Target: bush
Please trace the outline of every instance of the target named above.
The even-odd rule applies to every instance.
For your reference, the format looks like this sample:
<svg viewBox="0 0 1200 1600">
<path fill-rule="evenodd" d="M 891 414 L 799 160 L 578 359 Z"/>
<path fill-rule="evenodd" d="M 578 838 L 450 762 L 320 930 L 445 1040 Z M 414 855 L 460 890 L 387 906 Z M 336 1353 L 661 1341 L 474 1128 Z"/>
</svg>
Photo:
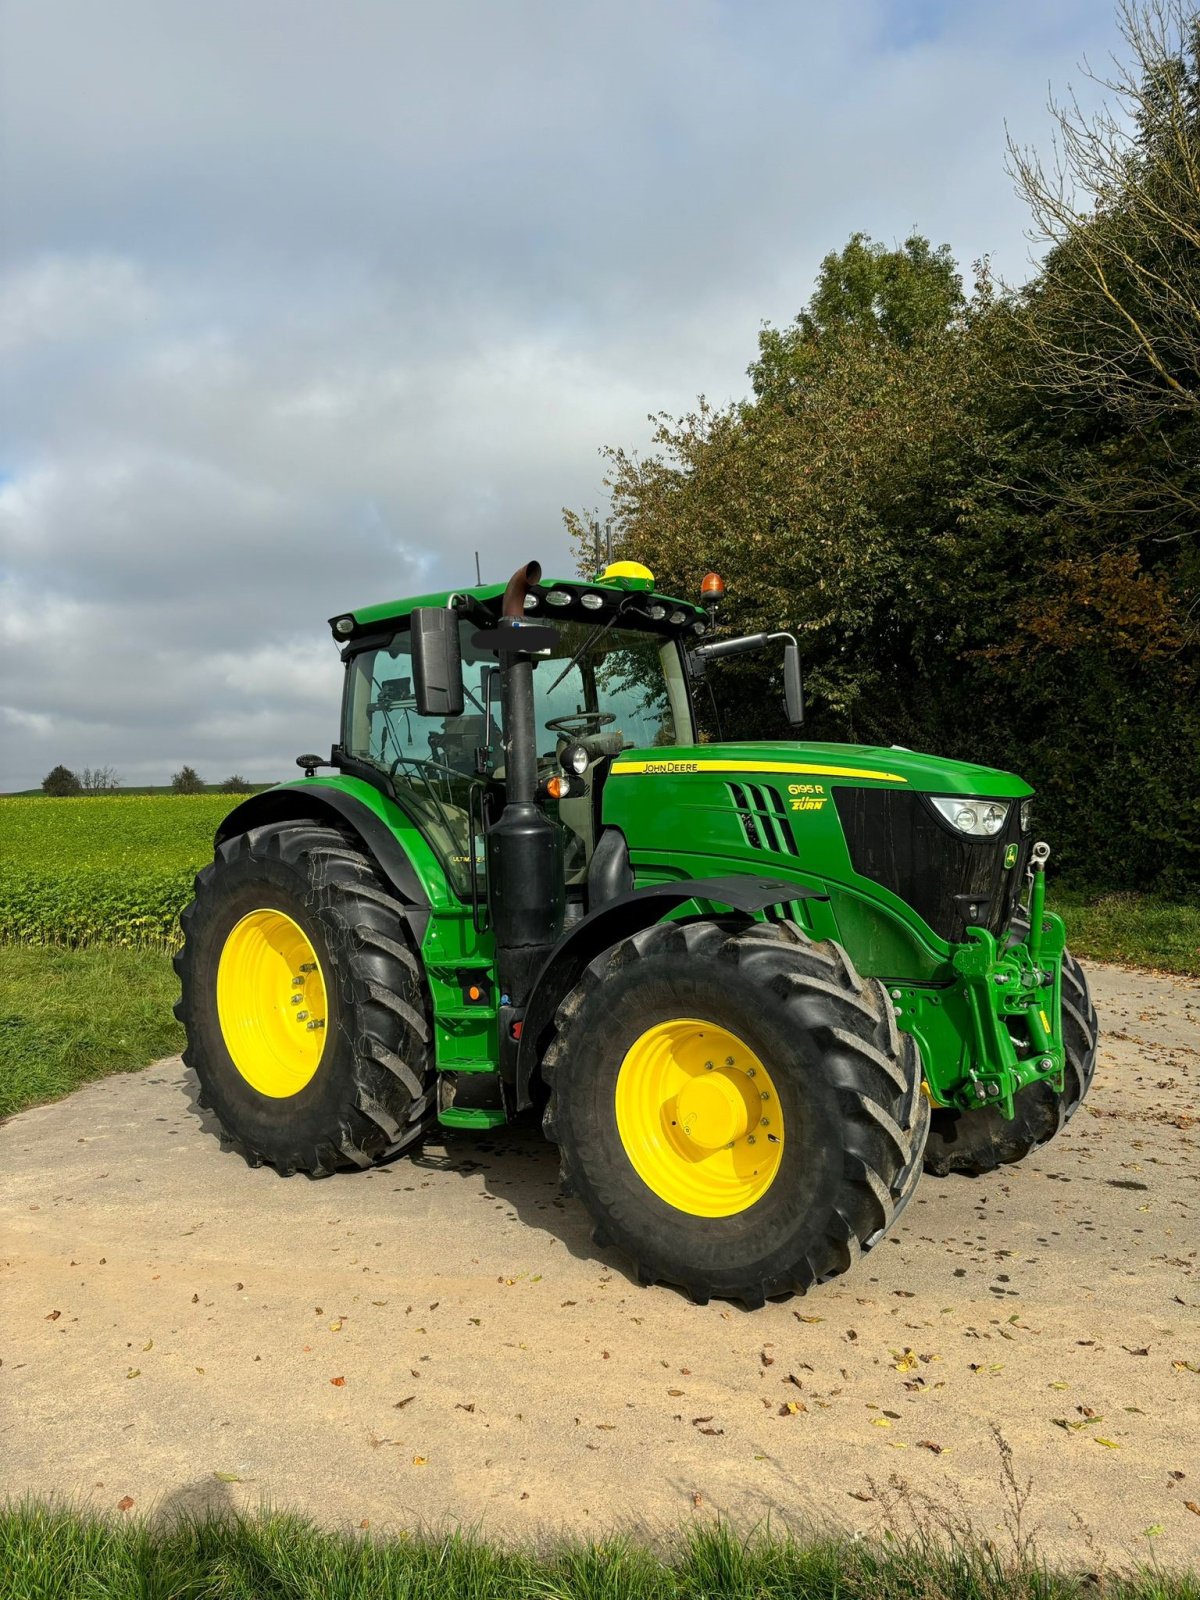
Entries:
<svg viewBox="0 0 1200 1600">
<path fill-rule="evenodd" d="M 249 793 L 252 787 L 248 780 L 238 774 L 234 774 L 225 780 L 220 786 L 220 792 L 224 794 L 234 794 Z"/>
<path fill-rule="evenodd" d="M 42 780 L 41 787 L 46 794 L 53 797 L 61 797 L 77 795 L 83 790 L 80 778 L 63 764 L 58 764 Z"/>
<path fill-rule="evenodd" d="M 171 785 L 174 792 L 180 794 L 198 794 L 204 791 L 203 781 L 194 768 L 189 765 L 185 765 L 171 777 Z"/>
</svg>

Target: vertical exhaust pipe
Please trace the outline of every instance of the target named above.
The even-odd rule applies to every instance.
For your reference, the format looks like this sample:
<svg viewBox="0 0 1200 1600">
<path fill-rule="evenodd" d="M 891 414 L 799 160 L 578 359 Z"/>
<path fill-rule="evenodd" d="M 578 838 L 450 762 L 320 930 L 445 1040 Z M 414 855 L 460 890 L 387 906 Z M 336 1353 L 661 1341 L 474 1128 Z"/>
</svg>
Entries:
<svg viewBox="0 0 1200 1600">
<path fill-rule="evenodd" d="M 541 963 L 561 938 L 565 909 L 562 833 L 537 802 L 537 738 L 533 686 L 534 665 L 530 655 L 519 653 L 519 624 L 523 620 L 525 596 L 541 579 L 541 566 L 535 560 L 515 572 L 505 588 L 499 634 L 513 632 L 515 649 L 499 651 L 506 794 L 505 808 L 487 835 L 488 880 L 501 998 L 502 1059 L 511 1042 L 510 1026 L 519 1020 Z"/>
</svg>

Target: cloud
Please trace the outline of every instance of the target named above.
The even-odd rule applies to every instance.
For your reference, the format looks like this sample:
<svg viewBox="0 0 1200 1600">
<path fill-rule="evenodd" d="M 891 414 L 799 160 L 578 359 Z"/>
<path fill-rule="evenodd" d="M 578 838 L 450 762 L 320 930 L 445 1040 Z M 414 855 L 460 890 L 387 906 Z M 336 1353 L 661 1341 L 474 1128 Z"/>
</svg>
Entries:
<svg viewBox="0 0 1200 1600">
<path fill-rule="evenodd" d="M 209 775 L 283 776 L 294 753 L 335 738 L 339 667 L 324 619 L 350 606 L 462 582 L 480 550 L 485 576 L 498 579 L 530 556 L 570 569 L 558 508 L 602 499 L 599 445 L 646 441 L 646 413 L 741 394 L 761 321 L 790 321 L 807 297 L 818 260 L 858 227 L 889 240 L 916 226 L 969 261 L 987 252 L 1018 277 L 1025 257 L 1020 207 L 1002 170 L 1003 125 L 1042 138 L 1044 85 L 1076 79 L 1078 58 L 1107 48 L 1112 22 L 1088 0 L 950 6 L 936 0 L 864 0 L 856 6 L 699 0 L 398 4 L 312 0 L 116 0 L 10 1 L 0 14 L 0 146 L 7 226 L 0 248 L 0 345 L 7 377 L 0 455 L 0 788 L 34 785 L 52 763 L 116 765 L 128 779 L 163 780 L 185 759 Z"/>
</svg>

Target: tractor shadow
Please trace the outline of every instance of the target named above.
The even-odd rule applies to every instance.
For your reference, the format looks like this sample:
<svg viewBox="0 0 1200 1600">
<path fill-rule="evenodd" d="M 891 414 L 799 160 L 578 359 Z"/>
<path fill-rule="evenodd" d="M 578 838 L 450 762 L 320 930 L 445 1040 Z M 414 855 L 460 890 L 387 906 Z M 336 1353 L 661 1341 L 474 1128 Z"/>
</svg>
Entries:
<svg viewBox="0 0 1200 1600">
<path fill-rule="evenodd" d="M 533 1121 L 519 1121 L 489 1134 L 474 1134 L 442 1128 L 435 1131 L 417 1151 L 394 1158 L 398 1163 L 407 1159 L 416 1169 L 455 1176 L 482 1185 L 485 1194 L 508 1207 L 509 1216 L 530 1229 L 540 1229 L 558 1239 L 575 1259 L 615 1273 L 636 1287 L 636 1279 L 619 1253 L 592 1241 L 593 1223 L 579 1200 L 561 1194 L 558 1152 Z"/>
<path fill-rule="evenodd" d="M 422 1144 L 398 1151 L 373 1170 L 389 1169 L 400 1173 L 409 1168 L 482 1184 L 485 1195 L 508 1207 L 510 1216 L 530 1228 L 540 1229 L 559 1239 L 573 1258 L 619 1275 L 636 1287 L 636 1279 L 621 1255 L 592 1241 L 592 1222 L 579 1200 L 564 1197 L 560 1190 L 558 1153 L 532 1116 L 488 1134 L 434 1127 Z M 214 1113 L 199 1103 L 199 1086 L 194 1073 L 185 1067 L 180 1079 L 189 1112 L 220 1147 L 221 1153 L 240 1165 L 244 1159 L 224 1134 Z M 353 1181 L 359 1175 L 351 1171 L 310 1182 Z"/>
</svg>

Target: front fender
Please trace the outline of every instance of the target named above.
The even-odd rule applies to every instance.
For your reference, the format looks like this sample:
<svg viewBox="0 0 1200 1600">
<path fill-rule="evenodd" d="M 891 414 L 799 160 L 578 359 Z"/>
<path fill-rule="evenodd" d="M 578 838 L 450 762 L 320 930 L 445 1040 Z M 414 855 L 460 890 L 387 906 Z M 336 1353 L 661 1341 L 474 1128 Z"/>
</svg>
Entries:
<svg viewBox="0 0 1200 1600">
<path fill-rule="evenodd" d="M 518 1049 L 506 1075 L 505 1040 L 501 1038 L 501 1071 L 513 1084 L 517 1111 L 531 1106 L 530 1084 L 542 1058 L 557 1007 L 595 957 L 618 942 L 662 920 L 669 913 L 693 901 L 727 907 L 745 920 L 767 907 L 806 898 L 825 900 L 829 897 L 791 881 L 739 874 L 652 885 L 608 901 L 573 925 L 548 958 L 537 976 L 523 1015 Z"/>
</svg>

